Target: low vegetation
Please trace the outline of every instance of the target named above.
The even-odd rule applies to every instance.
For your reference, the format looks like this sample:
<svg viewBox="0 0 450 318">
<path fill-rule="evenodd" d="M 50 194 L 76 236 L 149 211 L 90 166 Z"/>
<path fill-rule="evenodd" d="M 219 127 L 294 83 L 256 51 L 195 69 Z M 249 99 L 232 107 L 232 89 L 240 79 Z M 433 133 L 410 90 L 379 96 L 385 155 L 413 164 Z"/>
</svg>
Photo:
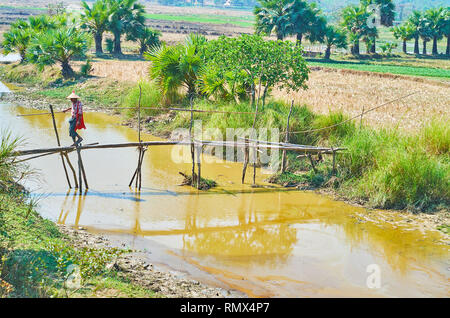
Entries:
<svg viewBox="0 0 450 318">
<path fill-rule="evenodd" d="M 17 182 L 26 174 L 26 167 L 16 164 L 11 154 L 21 140 L 13 139 L 8 132 L 3 131 L 1 135 L 0 154 L 0 298 L 5 297 L 89 297 L 104 289 L 109 290 L 113 289 L 118 291 L 125 297 L 155 297 L 154 293 L 131 283 L 117 273 L 114 268 L 106 266 L 127 251 L 109 248 L 105 249 L 86 247 L 74 247 L 73 243 L 63 234 L 59 230 L 53 222 L 43 219 L 34 209 L 35 203 Z"/>
</svg>

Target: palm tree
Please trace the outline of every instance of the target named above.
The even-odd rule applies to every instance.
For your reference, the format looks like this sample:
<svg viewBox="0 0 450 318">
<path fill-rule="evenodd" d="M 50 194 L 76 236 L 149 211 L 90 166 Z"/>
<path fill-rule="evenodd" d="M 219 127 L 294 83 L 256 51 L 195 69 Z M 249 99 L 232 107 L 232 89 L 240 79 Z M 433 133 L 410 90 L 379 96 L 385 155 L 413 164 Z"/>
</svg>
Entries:
<svg viewBox="0 0 450 318">
<path fill-rule="evenodd" d="M 278 40 L 282 40 L 289 34 L 289 30 L 292 28 L 290 19 L 289 18 L 289 14 L 291 11 L 292 4 L 292 0 L 258 0 L 258 5 L 254 8 L 254 13 L 256 17 L 256 33 L 264 33 L 269 35 L 273 32 L 275 32 Z"/>
<path fill-rule="evenodd" d="M 41 68 L 47 65 L 53 65 L 57 63 L 61 63 L 61 72 L 64 78 L 70 78 L 74 76 L 74 72 L 69 62 L 76 56 L 83 56 L 86 52 L 89 46 L 89 39 L 86 33 L 79 30 L 75 27 L 62 26 L 57 29 L 48 30 L 47 32 L 42 32 L 32 39 L 26 56 L 29 61 L 36 64 Z"/>
<path fill-rule="evenodd" d="M 156 81 L 167 101 L 171 101 L 177 93 L 180 87 L 186 87 L 188 99 L 194 97 L 197 93 L 197 83 L 199 75 L 203 65 L 203 61 L 199 52 L 199 45 L 205 41 L 203 36 L 190 35 L 186 40 L 184 44 L 180 44 L 176 46 L 167 46 L 165 45 L 153 47 L 148 53 L 144 53 L 145 58 L 152 62 L 150 70 L 150 77 Z"/>
<path fill-rule="evenodd" d="M 429 23 L 429 29 L 430 29 L 433 41 L 432 54 L 434 55 L 438 55 L 438 47 L 437 49 L 438 40 L 442 39 L 445 24 L 446 14 L 446 10 L 442 7 L 438 8 L 430 9 L 425 12 L 425 17 Z"/>
<path fill-rule="evenodd" d="M 396 26 L 392 29 L 394 37 L 403 41 L 403 53 L 407 54 L 407 41 L 412 39 L 414 34 L 414 29 L 412 25 L 408 23 L 404 23 L 403 25 L 397 26 Z"/>
<path fill-rule="evenodd" d="M 326 27 L 326 19 L 322 15 L 322 13 L 315 3 L 308 3 L 304 0 L 294 0 L 290 15 L 290 19 L 292 22 L 292 34 L 295 34 L 297 38 L 297 44 L 301 44 L 304 35 L 306 35 L 310 42 L 321 41 L 324 35 Z"/>
<path fill-rule="evenodd" d="M 431 22 L 424 16 L 423 15 L 419 22 L 418 32 L 423 44 L 423 50 L 422 54 L 427 56 L 427 43 L 432 40 L 433 36 L 433 32 L 431 26 Z"/>
<path fill-rule="evenodd" d="M 365 9 L 359 6 L 349 6 L 344 8 L 342 12 L 342 25 L 349 31 L 352 44 L 351 50 L 352 54 L 356 55 L 360 55 L 359 43 L 362 35 L 367 27 L 367 20 L 369 16 Z"/>
<path fill-rule="evenodd" d="M 448 8 L 446 8 L 445 21 L 444 19 L 443 34 L 446 38 L 447 36 L 447 42 L 446 55 L 449 56 L 450 56 L 450 7 Z"/>
<path fill-rule="evenodd" d="M 31 39 L 31 32 L 29 29 L 17 28 L 12 27 L 8 32 L 4 33 L 4 39 L 2 43 L 3 49 L 3 54 L 8 54 L 13 52 L 17 52 L 20 56 L 20 63 L 24 63 L 27 49 Z"/>
<path fill-rule="evenodd" d="M 95 42 L 96 52 L 97 55 L 103 54 L 102 44 L 103 38 L 103 33 L 107 30 L 109 13 L 107 4 L 105 0 L 98 0 L 90 7 L 84 0 L 82 3 L 83 10 L 81 14 L 82 27 L 87 29 L 93 34 Z"/>
<path fill-rule="evenodd" d="M 326 29 L 324 38 L 324 42 L 327 46 L 324 57 L 326 59 L 330 59 L 331 53 L 331 48 L 333 47 L 346 49 L 348 44 L 346 33 L 342 30 L 330 25 Z"/>
<path fill-rule="evenodd" d="M 139 27 L 144 24 L 145 19 L 144 15 L 145 11 L 142 4 L 137 3 L 138 0 L 107 0 L 109 14 L 108 21 L 108 29 L 114 34 L 114 45 L 113 54 L 120 56 L 122 55 L 121 42 L 121 38 L 122 34 L 129 32 L 134 28 Z"/>
<path fill-rule="evenodd" d="M 161 36 L 161 32 L 144 26 L 135 28 L 127 35 L 127 40 L 131 41 L 135 41 L 139 43 L 140 49 L 139 47 L 139 52 L 141 56 L 150 48 L 154 46 L 160 45 L 159 37 Z"/>
<path fill-rule="evenodd" d="M 408 20 L 408 22 L 411 26 L 413 31 L 412 36 L 415 40 L 414 49 L 414 54 L 418 55 L 420 54 L 419 47 L 419 40 L 420 36 L 419 29 L 421 22 L 422 18 L 422 14 L 420 11 L 414 10 Z"/>
</svg>

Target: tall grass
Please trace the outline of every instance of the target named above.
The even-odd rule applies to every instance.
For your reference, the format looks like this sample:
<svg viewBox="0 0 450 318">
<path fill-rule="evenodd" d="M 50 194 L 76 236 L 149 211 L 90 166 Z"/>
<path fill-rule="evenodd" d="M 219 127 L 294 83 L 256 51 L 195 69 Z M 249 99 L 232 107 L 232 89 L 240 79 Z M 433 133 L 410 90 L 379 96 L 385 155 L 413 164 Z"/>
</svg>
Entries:
<svg viewBox="0 0 450 318">
<path fill-rule="evenodd" d="M 448 206 L 450 202 L 450 165 L 448 148 L 449 138 L 448 129 L 444 121 L 434 121 L 416 134 L 408 135 L 392 129 L 374 130 L 366 128 L 344 137 L 341 144 L 349 149 L 341 156 L 339 172 L 343 182 L 341 190 L 345 194 L 357 199 L 362 199 L 374 207 L 419 210 L 431 210 L 438 206 Z"/>
<path fill-rule="evenodd" d="M 136 114 L 140 96 L 141 95 L 141 107 L 146 107 L 159 108 L 163 107 L 162 103 L 162 95 L 160 91 L 156 85 L 153 81 L 141 80 L 138 84 L 131 88 L 121 104 L 121 107 L 127 107 L 131 108 L 135 107 L 137 109 L 128 109 L 124 111 L 125 115 L 128 117 L 134 117 Z M 141 111 L 141 115 L 149 115 L 147 116 L 155 115 L 161 113 L 161 111 L 157 110 L 143 108 Z M 141 93 L 140 95 L 140 91 L 139 86 L 141 87 Z"/>
<path fill-rule="evenodd" d="M 0 191 L 5 191 L 12 182 L 19 172 L 19 168 L 14 159 L 11 155 L 19 144 L 20 142 L 20 138 L 16 138 L 12 136 L 11 132 L 4 130 L 0 132 L 1 136 L 0 151 Z"/>
</svg>

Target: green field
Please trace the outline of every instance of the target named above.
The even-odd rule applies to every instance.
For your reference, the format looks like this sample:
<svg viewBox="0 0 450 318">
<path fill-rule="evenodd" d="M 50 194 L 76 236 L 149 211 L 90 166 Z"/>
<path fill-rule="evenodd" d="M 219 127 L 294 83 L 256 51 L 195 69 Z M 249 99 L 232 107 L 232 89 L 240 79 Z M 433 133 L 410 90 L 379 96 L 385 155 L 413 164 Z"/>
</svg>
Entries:
<svg viewBox="0 0 450 318">
<path fill-rule="evenodd" d="M 352 70 L 394 74 L 399 75 L 417 76 L 426 77 L 450 79 L 450 69 L 424 67 L 395 65 L 389 64 L 378 64 L 367 62 L 333 61 L 329 61 L 318 59 L 308 59 L 308 66 L 316 66 L 340 69 L 347 69 Z"/>
<path fill-rule="evenodd" d="M 199 14 L 197 15 L 182 15 L 160 14 L 145 14 L 146 18 L 155 20 L 176 21 L 180 21 L 198 23 L 223 24 L 230 24 L 241 27 L 253 27 L 254 23 L 254 17 L 250 15 L 242 16 L 236 16 L 214 15 Z"/>
</svg>

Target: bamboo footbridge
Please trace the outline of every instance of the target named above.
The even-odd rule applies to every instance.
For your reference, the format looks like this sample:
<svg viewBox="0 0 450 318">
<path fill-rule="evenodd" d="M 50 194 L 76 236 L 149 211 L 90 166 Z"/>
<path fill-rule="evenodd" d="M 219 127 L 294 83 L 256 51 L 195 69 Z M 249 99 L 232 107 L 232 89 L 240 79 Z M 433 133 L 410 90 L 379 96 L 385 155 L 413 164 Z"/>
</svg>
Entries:
<svg viewBox="0 0 450 318">
<path fill-rule="evenodd" d="M 89 188 L 81 154 L 82 150 L 126 148 L 137 148 L 139 153 L 137 166 L 129 184 L 130 188 L 135 181 L 135 188 L 141 190 L 142 178 L 142 165 L 145 153 L 150 147 L 161 146 L 172 146 L 177 145 L 190 146 L 192 163 L 192 176 L 191 185 L 200 189 L 201 175 L 201 163 L 200 156 L 206 146 L 244 148 L 244 158 L 242 176 L 242 183 L 244 183 L 249 159 L 249 149 L 253 150 L 254 157 L 253 164 L 253 183 L 255 185 L 257 156 L 261 149 L 275 149 L 282 150 L 281 172 L 285 171 L 287 163 L 286 151 L 291 151 L 299 153 L 298 158 L 309 158 L 313 170 L 316 171 L 315 163 L 311 155 L 316 155 L 320 157 L 325 154 L 334 156 L 332 162 L 333 167 L 332 172 L 336 173 L 336 154 L 347 148 L 319 147 L 289 143 L 289 135 L 333 128 L 344 123 L 358 118 L 362 121 L 363 115 L 369 112 L 404 98 L 417 94 L 416 92 L 407 95 L 366 110 L 363 108 L 361 114 L 334 125 L 317 129 L 294 132 L 290 132 L 289 125 L 294 103 L 292 102 L 288 116 L 284 142 L 272 142 L 238 137 L 239 141 L 216 141 L 196 140 L 192 134 L 194 113 L 200 112 L 205 113 L 244 114 L 254 114 L 253 128 L 255 128 L 256 120 L 258 112 L 259 96 L 256 105 L 256 112 L 234 112 L 199 110 L 193 109 L 192 99 L 190 109 L 180 108 L 170 108 L 166 110 L 190 112 L 190 119 L 189 140 L 177 141 L 156 141 L 142 142 L 141 137 L 141 108 L 154 108 L 152 107 L 141 107 L 141 87 L 139 86 L 140 91 L 138 107 L 132 108 L 137 110 L 138 120 L 138 142 L 125 143 L 76 145 L 63 147 L 60 144 L 59 136 L 56 125 L 54 108 L 50 105 L 50 113 L 27 114 L 26 116 L 51 114 L 58 147 L 15 151 L 12 155 L 16 157 L 34 155 L 16 162 L 21 162 L 58 153 L 61 158 L 63 167 L 69 188 L 72 188 L 67 167 L 68 166 L 72 173 L 75 187 L 82 191 L 84 182 L 85 189 Z M 78 162 L 78 178 L 74 167 L 70 161 L 68 154 L 77 150 Z"/>
<path fill-rule="evenodd" d="M 13 153 L 14 157 L 28 156 L 32 156 L 15 162 L 22 162 L 50 155 L 56 154 L 60 155 L 68 186 L 72 189 L 72 184 L 69 175 L 69 170 L 71 171 L 75 188 L 79 189 L 81 194 L 84 185 L 87 190 L 89 187 L 81 154 L 81 151 L 101 149 L 137 148 L 139 152 L 137 166 L 129 184 L 130 188 L 135 181 L 135 188 L 141 190 L 142 180 L 142 165 L 145 153 L 150 147 L 161 146 L 172 146 L 177 145 L 186 146 L 190 146 L 191 150 L 192 166 L 192 178 L 191 185 L 200 189 L 201 177 L 201 162 L 200 157 L 205 146 L 215 147 L 221 147 L 244 148 L 244 166 L 242 174 L 242 183 L 244 183 L 247 166 L 249 162 L 249 150 L 253 149 L 254 153 L 253 174 L 253 183 L 255 185 L 257 156 L 261 149 L 277 149 L 283 151 L 281 170 L 285 172 L 286 166 L 286 151 L 292 151 L 300 153 L 299 157 L 309 157 L 313 170 L 316 170 L 314 162 L 311 155 L 315 154 L 320 156 L 323 154 L 329 154 L 333 155 L 333 171 L 335 171 L 335 161 L 336 153 L 345 148 L 330 148 L 300 145 L 288 143 L 289 120 L 292 112 L 293 102 L 289 113 L 285 142 L 270 142 L 238 137 L 239 141 L 229 141 L 197 140 L 192 137 L 193 114 L 199 110 L 194 110 L 191 102 L 191 109 L 170 109 L 177 111 L 189 111 L 191 114 L 191 123 L 189 131 L 189 140 L 177 141 L 151 141 L 145 142 L 141 140 L 141 128 L 140 103 L 139 101 L 138 114 L 138 142 L 105 144 L 96 143 L 83 145 L 61 146 L 58 132 L 55 120 L 55 112 L 50 104 L 50 113 L 39 113 L 34 115 L 42 115 L 51 114 L 57 143 L 58 147 L 23 150 L 19 150 Z M 78 177 L 75 169 L 70 160 L 68 154 L 74 151 L 77 151 L 78 163 Z M 254 114 L 256 119 L 257 111 L 254 113 L 244 113 L 247 114 Z M 229 114 L 235 112 L 222 112 Z M 243 114 L 243 112 L 237 112 L 236 113 Z"/>
</svg>

